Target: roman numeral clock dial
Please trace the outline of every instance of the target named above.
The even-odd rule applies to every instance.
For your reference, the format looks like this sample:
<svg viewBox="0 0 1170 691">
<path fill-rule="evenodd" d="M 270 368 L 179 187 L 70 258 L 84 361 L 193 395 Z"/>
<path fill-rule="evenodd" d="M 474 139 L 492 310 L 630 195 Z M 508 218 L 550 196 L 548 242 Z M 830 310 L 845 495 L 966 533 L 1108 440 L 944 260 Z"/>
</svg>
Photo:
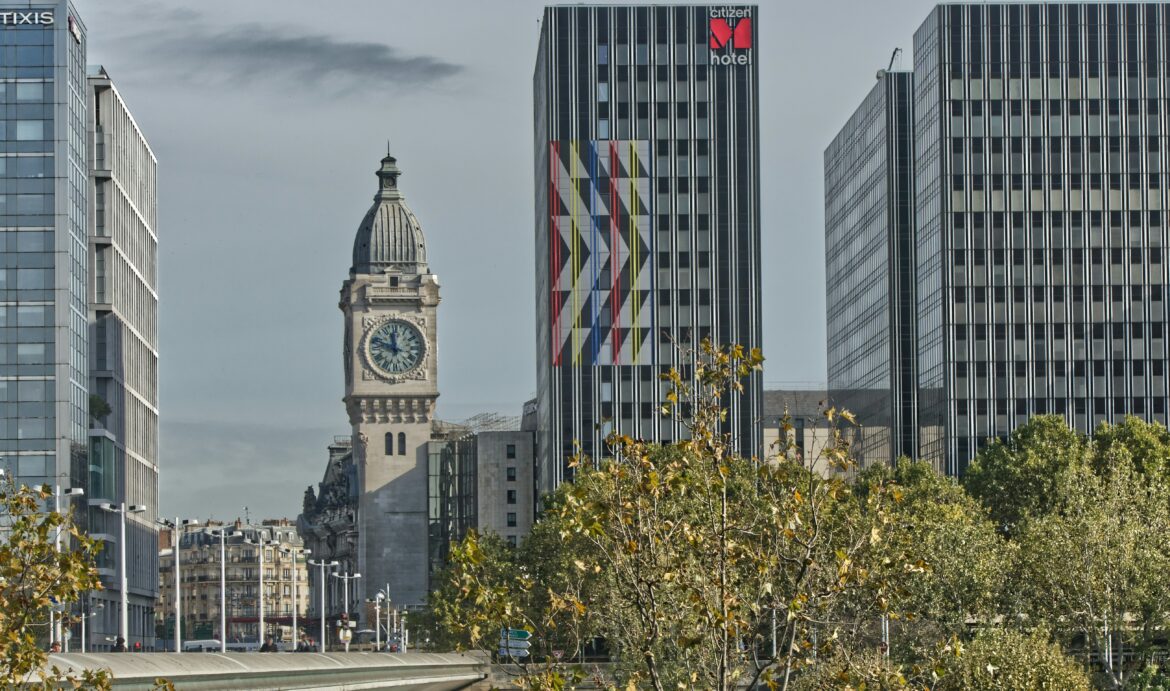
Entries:
<svg viewBox="0 0 1170 691">
<path fill-rule="evenodd" d="M 399 375 L 415 368 L 420 364 L 425 353 L 425 342 L 421 333 L 415 326 L 403 321 L 391 320 L 377 327 L 370 335 L 367 345 L 367 352 L 370 363 L 378 370 L 387 375 Z"/>
</svg>

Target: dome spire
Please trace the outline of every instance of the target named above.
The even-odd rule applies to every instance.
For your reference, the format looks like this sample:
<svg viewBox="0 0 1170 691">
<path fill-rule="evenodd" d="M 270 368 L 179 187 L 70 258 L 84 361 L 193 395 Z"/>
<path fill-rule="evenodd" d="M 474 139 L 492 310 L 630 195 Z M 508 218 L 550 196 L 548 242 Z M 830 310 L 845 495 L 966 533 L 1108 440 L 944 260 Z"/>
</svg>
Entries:
<svg viewBox="0 0 1170 691">
<path fill-rule="evenodd" d="M 375 174 L 379 179 L 379 188 L 374 197 L 374 203 L 359 226 L 355 239 L 351 274 L 378 274 L 390 271 L 409 273 L 427 273 L 425 240 L 419 223 L 407 204 L 398 186 L 398 179 L 402 173 L 392 155 L 387 152 Z"/>
</svg>

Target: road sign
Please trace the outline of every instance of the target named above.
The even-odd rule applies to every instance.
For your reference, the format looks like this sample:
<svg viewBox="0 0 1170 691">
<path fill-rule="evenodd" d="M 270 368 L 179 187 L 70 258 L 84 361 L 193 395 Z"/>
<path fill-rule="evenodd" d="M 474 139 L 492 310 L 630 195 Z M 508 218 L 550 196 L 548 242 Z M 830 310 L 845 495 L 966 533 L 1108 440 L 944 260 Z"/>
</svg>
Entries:
<svg viewBox="0 0 1170 691">
<path fill-rule="evenodd" d="M 516 650 L 528 650 L 531 646 L 531 642 L 526 640 L 513 640 L 501 638 L 499 642 L 499 648 L 508 648 Z"/>
<path fill-rule="evenodd" d="M 504 648 L 500 648 L 498 651 L 499 656 L 502 657 L 523 658 L 529 656 L 529 651 L 524 649 Z"/>
<path fill-rule="evenodd" d="M 531 633 L 529 631 L 522 629 L 510 629 L 507 630 L 506 638 L 513 640 L 527 640 L 531 637 Z"/>
</svg>

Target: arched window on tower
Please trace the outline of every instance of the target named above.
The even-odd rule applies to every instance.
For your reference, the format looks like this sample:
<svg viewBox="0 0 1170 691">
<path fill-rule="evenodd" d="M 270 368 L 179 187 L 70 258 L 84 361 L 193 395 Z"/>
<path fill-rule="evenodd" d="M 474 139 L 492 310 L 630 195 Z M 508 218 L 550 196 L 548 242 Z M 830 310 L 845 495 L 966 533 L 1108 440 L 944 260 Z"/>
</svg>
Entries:
<svg viewBox="0 0 1170 691">
<path fill-rule="evenodd" d="M 385 434 L 385 456 L 394 455 L 394 435 L 391 431 Z"/>
<path fill-rule="evenodd" d="M 405 433 L 400 432 L 398 435 L 398 455 L 406 456 L 406 437 Z"/>
</svg>

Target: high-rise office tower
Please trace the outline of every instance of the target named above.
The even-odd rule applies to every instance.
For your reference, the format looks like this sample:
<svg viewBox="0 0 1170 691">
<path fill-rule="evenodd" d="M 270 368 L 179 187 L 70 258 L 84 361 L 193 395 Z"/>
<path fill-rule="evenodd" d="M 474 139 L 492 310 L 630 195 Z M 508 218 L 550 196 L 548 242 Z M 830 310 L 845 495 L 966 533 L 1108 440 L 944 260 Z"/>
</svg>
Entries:
<svg viewBox="0 0 1170 691">
<path fill-rule="evenodd" d="M 828 352 L 828 388 L 833 404 L 854 412 L 862 424 L 854 429 L 853 451 L 859 464 L 888 463 L 902 455 L 917 456 L 916 431 L 917 384 L 915 377 L 917 346 L 915 341 L 913 187 L 913 73 L 880 71 L 874 87 L 824 153 Z"/>
<path fill-rule="evenodd" d="M 987 438 L 1004 437 L 1035 414 L 1058 414 L 1081 432 L 1130 414 L 1165 423 L 1167 412 L 1167 193 L 1165 123 L 1170 106 L 1166 60 L 1170 39 L 1168 5 L 1139 3 L 979 4 L 938 5 L 914 36 L 915 234 L 919 455 L 951 473 L 960 473 Z"/>
<path fill-rule="evenodd" d="M 1129 413 L 1166 422 L 1167 195 L 1165 121 L 1169 106 L 1165 51 L 1170 42 L 1168 6 L 1161 4 L 959 4 L 938 6 L 915 34 L 916 203 L 922 455 L 942 461 L 950 472 L 959 472 L 987 438 L 1006 435 L 1033 414 L 1058 413 L 1083 432 Z"/>
<path fill-rule="evenodd" d="M 97 563 L 107 589 L 94 596 L 107 603 L 89 623 L 90 645 L 100 650 L 120 628 L 119 526 L 117 516 L 93 507 L 94 502 L 144 504 L 147 512 L 128 515 L 127 573 L 132 597 L 127 619 L 131 643 L 153 641 L 153 604 L 157 590 L 157 537 L 153 527 L 156 502 L 157 427 L 154 304 L 154 159 L 104 72 L 87 81 L 85 25 L 69 1 L 23 0 L 0 4 L 0 330 L 0 456 L 4 469 L 25 483 L 86 489 L 88 502 L 73 499 L 79 522 L 107 544 Z M 91 409 L 91 393 L 103 401 Z"/>
<path fill-rule="evenodd" d="M 577 450 L 595 458 L 605 456 L 604 438 L 612 431 L 650 440 L 673 441 L 686 433 L 679 421 L 659 416 L 664 390 L 658 375 L 684 363 L 677 345 L 693 345 L 708 337 L 716 343 L 761 346 L 757 35 L 757 6 L 561 6 L 545 8 L 535 72 L 536 286 L 539 488 L 546 492 L 570 477 L 565 459 Z M 728 429 L 740 452 L 761 453 L 759 377 L 752 378 L 743 395 L 731 397 Z"/>
<path fill-rule="evenodd" d="M 158 592 L 158 543 L 156 521 L 158 502 L 158 426 L 157 233 L 156 160 L 144 136 L 104 68 L 91 66 L 88 79 L 89 203 L 89 326 L 90 456 L 86 478 L 89 530 L 107 541 L 100 559 L 104 590 L 94 595 L 94 604 L 105 603 L 88 630 L 87 649 L 103 649 L 106 637 L 119 634 L 121 587 L 119 561 L 120 517 L 94 505 L 103 502 L 144 507 L 142 512 L 127 511 L 128 646 L 138 642 L 149 648 L 154 642 L 154 605 Z"/>
<path fill-rule="evenodd" d="M 0 123 L 0 269 L 0 456 L 5 470 L 27 484 L 74 485 L 83 481 L 88 426 L 87 310 L 87 229 L 88 180 L 86 121 L 85 28 L 69 2 L 21 2 L 0 3 Z"/>
</svg>

